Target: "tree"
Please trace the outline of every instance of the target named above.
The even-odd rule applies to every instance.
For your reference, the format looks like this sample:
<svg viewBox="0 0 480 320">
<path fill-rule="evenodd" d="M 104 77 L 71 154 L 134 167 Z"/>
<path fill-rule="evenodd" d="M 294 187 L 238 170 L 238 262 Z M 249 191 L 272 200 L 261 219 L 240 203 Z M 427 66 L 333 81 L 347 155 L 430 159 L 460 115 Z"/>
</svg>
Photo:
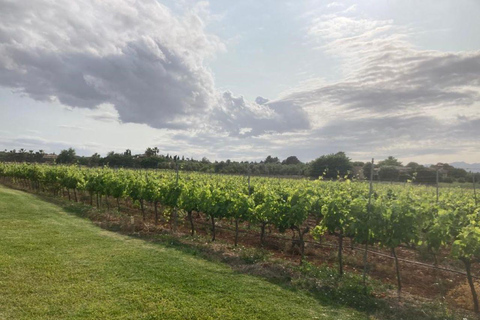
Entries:
<svg viewBox="0 0 480 320">
<path fill-rule="evenodd" d="M 402 162 L 399 161 L 399 160 L 392 156 L 389 156 L 388 158 L 384 160 L 379 162 L 378 165 L 379 167 L 386 166 L 402 166 Z"/>
<path fill-rule="evenodd" d="M 293 164 L 298 164 L 302 162 L 295 156 L 290 156 L 288 157 L 284 160 L 283 159 L 282 164 L 290 165 Z"/>
<path fill-rule="evenodd" d="M 95 167 L 99 165 L 101 157 L 98 153 L 95 153 L 90 157 L 89 162 L 89 166 L 93 166 Z"/>
<path fill-rule="evenodd" d="M 386 181 L 397 181 L 399 178 L 399 170 L 392 166 L 384 166 L 380 168 L 379 173 L 379 180 Z"/>
<path fill-rule="evenodd" d="M 454 179 L 461 179 L 463 178 L 465 180 L 468 174 L 467 171 L 461 168 L 455 168 L 451 167 L 453 168 L 448 172 L 448 175 Z"/>
<path fill-rule="evenodd" d="M 415 162 L 410 162 L 405 166 L 410 168 L 414 171 L 418 170 L 416 169 L 423 166 L 421 166 L 421 165 Z"/>
<path fill-rule="evenodd" d="M 421 183 L 425 183 L 429 184 L 432 183 L 436 183 L 436 171 L 428 168 L 420 167 L 418 167 L 414 176 L 415 182 Z"/>
<path fill-rule="evenodd" d="M 160 150 L 156 147 L 152 148 L 148 147 L 145 152 L 146 153 L 144 153 L 146 157 L 153 157 L 158 155 L 159 151 Z M 167 153 L 167 157 L 168 159 L 168 155 Z"/>
<path fill-rule="evenodd" d="M 265 159 L 264 163 L 280 163 L 280 161 L 278 157 L 273 157 L 270 155 Z"/>
<path fill-rule="evenodd" d="M 355 167 L 364 167 L 365 163 L 361 161 L 354 161 L 356 162 L 352 162 L 352 166 Z"/>
<path fill-rule="evenodd" d="M 56 159 L 57 163 L 64 164 L 74 163 L 76 158 L 76 153 L 74 149 L 72 148 L 67 149 L 69 150 L 62 150 Z"/>
<path fill-rule="evenodd" d="M 33 158 L 34 161 L 37 162 L 44 162 L 43 159 L 43 158 L 45 154 L 46 153 L 42 150 L 38 150 L 40 151 L 36 152 Z"/>
<path fill-rule="evenodd" d="M 308 172 L 310 177 L 318 177 L 322 176 L 326 178 L 332 179 L 336 179 L 338 176 L 342 177 L 348 174 L 352 168 L 352 165 L 349 159 L 344 152 L 339 152 L 335 154 L 324 155 L 318 158 L 310 163 Z"/>
<path fill-rule="evenodd" d="M 368 162 L 363 166 L 363 174 L 365 179 L 370 180 L 371 171 L 372 163 Z M 375 166 L 374 167 L 375 169 Z"/>
</svg>

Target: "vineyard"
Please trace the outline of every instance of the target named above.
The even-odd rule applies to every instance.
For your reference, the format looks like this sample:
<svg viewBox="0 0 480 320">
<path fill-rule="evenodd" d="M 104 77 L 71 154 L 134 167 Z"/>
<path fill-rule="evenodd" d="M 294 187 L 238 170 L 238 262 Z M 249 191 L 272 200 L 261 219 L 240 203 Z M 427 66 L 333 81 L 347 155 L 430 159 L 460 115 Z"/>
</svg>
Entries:
<svg viewBox="0 0 480 320">
<path fill-rule="evenodd" d="M 403 247 L 430 252 L 438 266 L 437 258 L 447 252 L 450 257 L 461 262 L 468 281 L 475 313 L 480 311 L 472 271 L 480 259 L 480 208 L 474 190 L 460 189 L 442 189 L 440 193 L 435 188 L 412 185 L 378 185 L 373 188 L 368 183 L 345 180 L 341 182 L 318 180 L 300 180 L 184 173 L 180 175 L 173 171 L 141 171 L 105 168 L 83 168 L 76 166 L 57 166 L 2 163 L 0 167 L 0 180 L 7 184 L 13 184 L 36 191 L 48 192 L 54 195 L 67 194 L 74 202 L 84 198 L 92 205 L 106 204 L 109 208 L 120 207 L 128 203 L 139 208 L 144 220 L 148 219 L 148 208 L 153 209 L 155 225 L 162 219 L 167 219 L 175 227 L 180 219 L 187 221 L 192 236 L 198 227 L 194 216 L 199 213 L 206 217 L 210 226 L 212 241 L 216 238 L 218 222 L 223 221 L 231 224 L 234 234 L 234 245 L 239 243 L 240 225 L 259 226 L 259 244 L 264 245 L 267 231 L 273 228 L 279 233 L 290 232 L 299 249 L 300 263 L 305 260 L 305 244 L 309 241 L 319 241 L 326 236 L 336 238 L 337 258 L 339 277 L 344 273 L 344 243 L 361 246 L 363 250 L 363 276 L 366 281 L 369 248 L 377 248 L 389 251 L 395 262 L 397 287 L 400 295 L 402 287 L 397 251 Z"/>
</svg>

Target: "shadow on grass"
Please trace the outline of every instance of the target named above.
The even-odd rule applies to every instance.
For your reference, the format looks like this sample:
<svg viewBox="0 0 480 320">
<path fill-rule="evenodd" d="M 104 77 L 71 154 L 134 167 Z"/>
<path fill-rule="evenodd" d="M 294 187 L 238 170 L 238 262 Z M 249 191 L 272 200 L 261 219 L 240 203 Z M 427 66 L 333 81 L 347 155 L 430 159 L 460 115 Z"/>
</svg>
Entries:
<svg viewBox="0 0 480 320">
<path fill-rule="evenodd" d="M 373 319 L 404 319 L 435 320 L 462 319 L 463 315 L 453 315 L 442 302 L 417 302 L 415 298 L 399 300 L 393 297 L 385 298 L 377 298 L 378 294 L 384 293 L 389 290 L 378 281 L 370 279 L 366 294 L 362 282 L 361 276 L 353 273 L 346 273 L 341 279 L 337 275 L 337 271 L 326 266 L 319 267 L 306 263 L 302 266 L 295 265 L 290 262 L 272 258 L 270 253 L 266 250 L 241 246 L 237 247 L 220 241 L 212 242 L 201 236 L 192 236 L 180 234 L 174 234 L 165 229 L 154 232 L 134 232 L 128 216 L 115 210 L 108 212 L 81 203 L 77 203 L 43 194 L 32 194 L 37 198 L 55 205 L 67 212 L 78 217 L 92 221 L 104 229 L 122 234 L 137 239 L 157 244 L 212 262 L 227 264 L 236 272 L 261 278 L 292 292 L 302 291 L 306 292 L 324 305 L 335 307 L 350 307 L 356 310 L 367 313 Z"/>
</svg>

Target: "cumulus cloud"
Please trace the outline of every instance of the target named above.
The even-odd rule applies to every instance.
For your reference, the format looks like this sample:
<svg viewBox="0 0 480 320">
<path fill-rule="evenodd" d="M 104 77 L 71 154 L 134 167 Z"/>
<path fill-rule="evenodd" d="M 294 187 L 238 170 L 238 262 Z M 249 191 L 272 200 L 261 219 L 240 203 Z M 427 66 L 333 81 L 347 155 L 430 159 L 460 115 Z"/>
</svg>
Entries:
<svg viewBox="0 0 480 320">
<path fill-rule="evenodd" d="M 75 107 L 93 108 L 103 103 L 113 103 L 123 122 L 146 123 L 154 127 L 179 126 L 179 119 L 182 115 L 203 112 L 216 100 L 212 75 L 203 65 L 203 61 L 214 54 L 221 46 L 221 42 L 214 36 L 206 34 L 201 20 L 196 15 L 190 14 L 178 19 L 165 7 L 154 1 L 133 2 L 129 1 L 101 1 L 81 0 L 74 3 L 70 1 L 41 1 L 31 2 L 2 0 L 0 18 L 0 85 L 18 88 L 34 99 L 48 101 L 53 95 L 63 104 Z"/>
<path fill-rule="evenodd" d="M 216 110 L 213 116 L 212 120 L 223 126 L 225 125 L 229 133 L 234 136 L 254 136 L 266 133 L 280 133 L 308 129 L 310 126 L 307 114 L 302 108 L 288 101 L 274 101 L 261 104 L 248 102 L 241 96 L 235 96 L 230 92 L 223 93 L 223 107 Z"/>
<path fill-rule="evenodd" d="M 204 127 L 209 118 L 224 119 L 218 129 L 229 131 L 232 121 L 253 122 L 254 134 L 262 133 L 257 124 L 265 122 L 265 115 L 248 107 L 239 107 L 216 90 L 212 73 L 206 66 L 206 61 L 225 48 L 219 38 L 206 32 L 204 23 L 200 16 L 209 10 L 203 1 L 182 16 L 176 16 L 165 6 L 154 0 L 139 1 L 117 0 L 96 1 L 92 0 L 81 0 L 73 2 L 66 0 L 53 1 L 41 0 L 35 2 L 0 0 L 0 85 L 13 88 L 37 100 L 48 101 L 55 99 L 67 106 L 92 109 L 104 104 L 113 104 L 120 121 L 145 124 L 155 128 L 187 129 Z M 276 115 L 272 114 L 270 118 L 280 119 L 266 129 L 276 131 L 275 123 L 281 124 L 280 130 L 285 130 L 283 114 Z M 112 114 L 92 114 L 95 119 L 106 121 L 115 120 Z M 269 108 L 272 113 L 276 108 Z"/>
<path fill-rule="evenodd" d="M 262 105 L 268 102 L 269 100 L 269 99 L 259 96 L 255 99 L 255 102 L 260 105 Z"/>
</svg>

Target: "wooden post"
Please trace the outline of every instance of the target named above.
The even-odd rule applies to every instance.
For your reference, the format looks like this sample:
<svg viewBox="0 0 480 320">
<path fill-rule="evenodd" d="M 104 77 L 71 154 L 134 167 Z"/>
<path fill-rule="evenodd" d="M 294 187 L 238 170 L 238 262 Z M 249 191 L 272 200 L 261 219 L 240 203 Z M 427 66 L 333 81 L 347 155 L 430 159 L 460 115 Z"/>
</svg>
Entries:
<svg viewBox="0 0 480 320">
<path fill-rule="evenodd" d="M 436 200 L 438 204 L 439 198 L 439 172 L 437 167 L 436 174 Z"/>
<path fill-rule="evenodd" d="M 373 190 L 373 182 L 374 162 L 374 158 L 372 158 L 371 165 L 370 180 L 369 195 L 367 211 L 367 239 L 365 244 L 365 248 L 363 260 L 364 265 L 363 276 L 363 281 L 364 289 L 365 293 L 367 293 L 366 286 L 366 279 L 367 265 L 368 249 L 369 235 L 368 222 L 370 217 L 371 209 L 371 201 Z"/>
<path fill-rule="evenodd" d="M 177 231 L 178 217 L 177 206 L 175 205 L 174 210 L 174 214 L 173 229 L 175 233 Z M 178 162 L 178 156 L 175 156 L 176 177 L 176 186 L 178 186 L 179 180 Z"/>
<path fill-rule="evenodd" d="M 473 171 L 472 175 L 472 179 L 473 185 L 474 195 L 475 205 L 478 205 L 477 197 L 476 192 L 476 187 L 475 174 Z"/>
<path fill-rule="evenodd" d="M 175 160 L 176 170 L 176 183 L 178 186 L 179 178 L 179 173 L 177 160 Z"/>
<path fill-rule="evenodd" d="M 247 168 L 248 176 L 248 195 L 250 198 L 251 193 L 250 176 L 250 163 Z M 248 228 L 250 231 L 251 226 L 250 222 L 248 222 Z"/>
</svg>

